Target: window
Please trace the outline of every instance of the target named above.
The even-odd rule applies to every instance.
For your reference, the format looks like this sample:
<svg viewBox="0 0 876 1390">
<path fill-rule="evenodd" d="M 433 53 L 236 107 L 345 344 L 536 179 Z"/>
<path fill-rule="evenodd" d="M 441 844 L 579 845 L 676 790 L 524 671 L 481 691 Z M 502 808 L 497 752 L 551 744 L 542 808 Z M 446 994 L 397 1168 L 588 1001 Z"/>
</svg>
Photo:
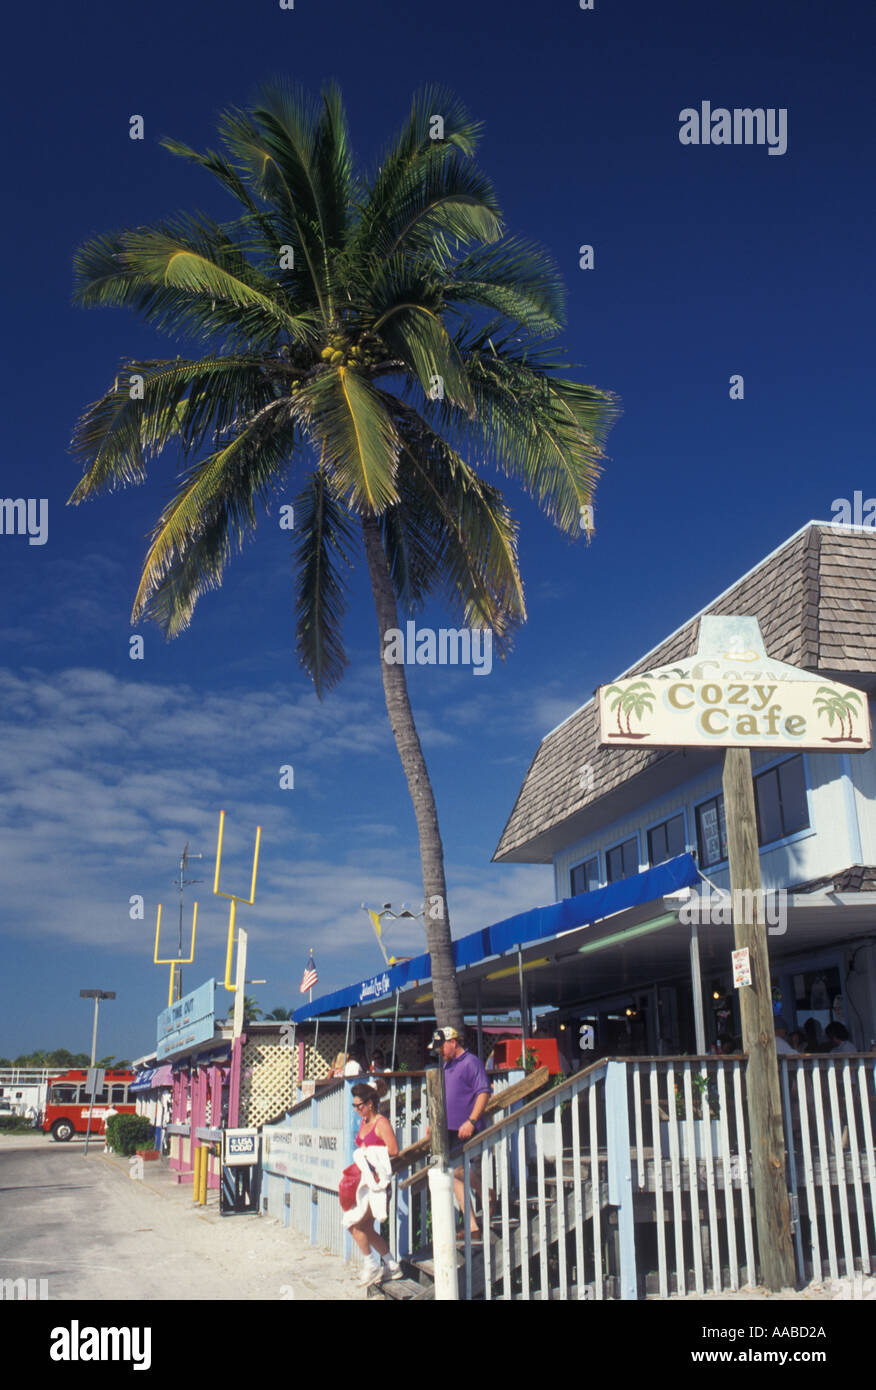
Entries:
<svg viewBox="0 0 876 1390">
<path fill-rule="evenodd" d="M 572 868 L 571 873 L 571 892 L 573 896 L 590 891 L 599 887 L 599 863 L 598 856 L 595 856 Z"/>
<path fill-rule="evenodd" d="M 127 1103 L 127 1085 L 115 1085 L 112 1089 L 111 1103 L 115 1105 Z"/>
<path fill-rule="evenodd" d="M 51 1099 L 53 1104 L 73 1104 L 77 1103 L 78 1093 L 78 1088 L 74 1085 L 67 1085 L 63 1086 L 55 1086 L 52 1090 Z"/>
<path fill-rule="evenodd" d="M 728 855 L 726 827 L 723 794 L 699 805 L 696 810 L 699 863 L 702 868 L 707 868 L 726 859 Z"/>
<path fill-rule="evenodd" d="M 685 841 L 684 818 L 681 813 L 648 831 L 648 840 L 649 862 L 652 866 L 663 862 L 685 852 L 686 845 Z"/>
<path fill-rule="evenodd" d="M 638 848 L 638 837 L 634 837 L 607 851 L 606 856 L 606 869 L 608 883 L 615 882 L 638 873 L 639 869 Z"/>
<path fill-rule="evenodd" d="M 809 827 L 809 819 L 802 757 L 798 755 L 755 777 L 754 781 L 759 844 L 763 845 L 786 837 Z"/>
</svg>

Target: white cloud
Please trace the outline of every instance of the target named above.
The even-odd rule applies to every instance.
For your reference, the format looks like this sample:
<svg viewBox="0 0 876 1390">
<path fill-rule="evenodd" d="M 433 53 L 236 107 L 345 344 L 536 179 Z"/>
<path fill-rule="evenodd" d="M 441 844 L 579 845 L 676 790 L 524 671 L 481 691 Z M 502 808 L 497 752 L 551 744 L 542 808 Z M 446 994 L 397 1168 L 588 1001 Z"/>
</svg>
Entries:
<svg viewBox="0 0 876 1390">
<path fill-rule="evenodd" d="M 186 926 L 195 892 L 200 903 L 198 961 L 202 974 L 223 974 L 228 905 L 211 894 L 219 807 L 228 810 L 221 888 L 248 893 L 254 828 L 264 826 L 256 905 L 239 909 L 237 922 L 249 930 L 254 961 L 261 955 L 270 984 L 258 992 L 270 1005 L 291 998 L 310 946 L 332 988 L 367 975 L 381 966 L 380 950 L 360 903 L 420 906 L 422 889 L 412 815 L 376 680 L 356 677 L 322 704 L 308 691 L 227 689 L 205 694 L 185 684 L 169 685 L 79 666 L 48 677 L 36 671 L 0 671 L 0 830 L 6 864 L 4 890 L 6 932 L 46 946 L 58 941 L 151 958 L 157 903 L 162 901 L 167 931 L 177 923 L 176 869 L 184 843 L 205 856 L 189 875 L 204 881 L 187 891 Z M 549 869 L 447 863 L 452 932 L 457 937 L 552 897 Z M 391 954 L 418 954 L 426 949 L 422 925 L 397 921 L 386 925 L 386 946 Z M 279 791 L 278 766 L 287 760 L 315 784 L 306 797 Z M 145 897 L 145 920 L 130 920 L 130 896 Z"/>
</svg>

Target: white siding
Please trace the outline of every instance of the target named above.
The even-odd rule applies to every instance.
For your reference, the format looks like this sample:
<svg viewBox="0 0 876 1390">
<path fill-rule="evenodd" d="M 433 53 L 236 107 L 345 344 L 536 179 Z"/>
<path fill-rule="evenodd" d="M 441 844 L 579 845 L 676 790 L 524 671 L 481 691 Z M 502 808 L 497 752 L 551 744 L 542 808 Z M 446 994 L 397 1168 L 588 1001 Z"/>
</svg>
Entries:
<svg viewBox="0 0 876 1390">
<path fill-rule="evenodd" d="M 854 863 L 849 821 L 850 794 L 853 789 L 858 811 L 864 863 L 876 864 L 876 752 L 852 756 L 854 786 L 847 794 L 840 757 L 833 752 L 804 754 L 810 818 L 810 828 L 783 844 L 761 851 L 761 865 L 764 889 L 771 890 L 834 873 Z M 569 897 L 571 868 L 598 854 L 600 862 L 600 882 L 606 882 L 605 851 L 632 836 L 638 836 L 640 869 L 647 868 L 647 829 L 683 811 L 686 817 L 687 848 L 696 849 L 695 806 L 721 792 L 721 771 L 718 767 L 601 828 L 598 832 L 574 842 L 554 856 L 556 897 Z M 762 752 L 753 754 L 753 771 L 778 761 L 776 753 Z M 727 869 L 706 870 L 718 887 L 728 886 Z"/>
<path fill-rule="evenodd" d="M 868 865 L 876 865 L 876 750 L 872 749 L 865 753 L 850 755 L 849 759 L 859 826 L 862 856 L 861 862 Z M 876 705 L 870 702 L 871 724 L 876 726 Z"/>
</svg>

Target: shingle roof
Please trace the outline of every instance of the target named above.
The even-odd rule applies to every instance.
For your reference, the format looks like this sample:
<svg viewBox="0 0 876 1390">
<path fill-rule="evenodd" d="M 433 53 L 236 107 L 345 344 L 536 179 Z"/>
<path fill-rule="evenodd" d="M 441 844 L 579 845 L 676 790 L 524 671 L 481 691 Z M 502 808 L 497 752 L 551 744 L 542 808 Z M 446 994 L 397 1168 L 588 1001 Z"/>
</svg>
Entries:
<svg viewBox="0 0 876 1390">
<path fill-rule="evenodd" d="M 819 891 L 828 888 L 835 892 L 876 892 L 876 866 L 855 865 L 840 871 L 793 886 L 788 891 L 794 894 L 801 894 Z"/>
<path fill-rule="evenodd" d="M 806 669 L 841 674 L 863 676 L 865 686 L 876 673 L 876 529 L 846 527 L 814 522 L 807 525 L 651 652 L 615 679 L 638 674 L 692 655 L 696 649 L 701 614 L 757 616 L 768 654 L 775 659 Z M 604 748 L 599 743 L 598 706 L 593 699 L 542 740 L 529 769 L 493 859 L 545 860 L 546 853 L 525 853 L 534 840 L 652 766 L 679 755 L 679 749 Z M 590 765 L 589 789 L 582 788 L 581 767 Z"/>
</svg>

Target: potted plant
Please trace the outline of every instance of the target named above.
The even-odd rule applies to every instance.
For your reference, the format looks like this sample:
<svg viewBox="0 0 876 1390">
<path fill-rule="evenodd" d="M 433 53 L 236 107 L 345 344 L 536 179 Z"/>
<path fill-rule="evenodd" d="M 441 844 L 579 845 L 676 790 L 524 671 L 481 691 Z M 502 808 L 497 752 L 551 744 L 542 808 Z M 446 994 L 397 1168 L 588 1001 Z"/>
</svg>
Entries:
<svg viewBox="0 0 876 1390">
<path fill-rule="evenodd" d="M 716 1159 L 719 1155 L 719 1132 L 720 1102 L 715 1081 L 704 1072 L 691 1074 L 691 1116 L 694 1133 L 694 1156 L 702 1159 L 709 1151 Z M 675 1082 L 675 1106 L 679 1149 L 682 1159 L 688 1156 L 688 1131 L 685 1088 L 683 1083 Z M 661 1149 L 664 1158 L 670 1154 L 670 1123 L 664 1120 L 661 1124 Z"/>
</svg>

